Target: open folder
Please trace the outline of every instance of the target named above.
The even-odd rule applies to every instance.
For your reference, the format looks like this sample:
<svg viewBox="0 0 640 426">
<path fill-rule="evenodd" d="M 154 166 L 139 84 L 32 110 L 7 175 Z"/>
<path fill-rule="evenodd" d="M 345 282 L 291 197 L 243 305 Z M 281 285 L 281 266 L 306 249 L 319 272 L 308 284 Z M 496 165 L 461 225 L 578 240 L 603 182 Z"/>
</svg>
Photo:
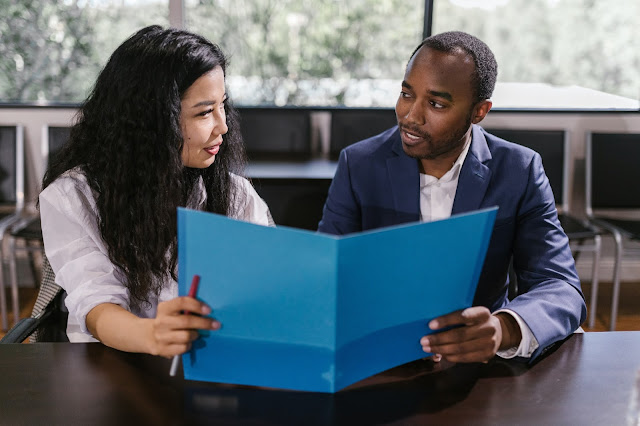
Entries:
<svg viewBox="0 0 640 426">
<path fill-rule="evenodd" d="M 212 316 L 222 323 L 221 330 L 205 333 L 183 357 L 185 379 L 323 392 L 334 392 L 376 373 L 426 356 L 419 343 L 421 337 L 430 333 L 427 323 L 435 317 L 471 306 L 492 230 L 497 207 L 433 222 L 409 224 L 339 237 L 284 227 L 266 227 L 235 220 L 219 215 L 183 209 L 178 210 L 179 294 L 186 295 L 193 276 L 200 275 L 198 298 L 213 308 Z"/>
</svg>

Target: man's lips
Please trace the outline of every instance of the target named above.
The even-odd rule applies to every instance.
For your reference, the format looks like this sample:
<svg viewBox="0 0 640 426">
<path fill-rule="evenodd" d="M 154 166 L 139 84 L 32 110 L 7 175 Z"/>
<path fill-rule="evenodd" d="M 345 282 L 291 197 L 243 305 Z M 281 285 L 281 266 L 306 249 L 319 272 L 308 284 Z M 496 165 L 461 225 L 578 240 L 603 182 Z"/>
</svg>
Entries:
<svg viewBox="0 0 640 426">
<path fill-rule="evenodd" d="M 425 139 L 420 133 L 416 132 L 403 128 L 401 128 L 401 137 L 403 141 L 405 144 L 410 146 L 415 145 L 425 140 Z"/>
</svg>

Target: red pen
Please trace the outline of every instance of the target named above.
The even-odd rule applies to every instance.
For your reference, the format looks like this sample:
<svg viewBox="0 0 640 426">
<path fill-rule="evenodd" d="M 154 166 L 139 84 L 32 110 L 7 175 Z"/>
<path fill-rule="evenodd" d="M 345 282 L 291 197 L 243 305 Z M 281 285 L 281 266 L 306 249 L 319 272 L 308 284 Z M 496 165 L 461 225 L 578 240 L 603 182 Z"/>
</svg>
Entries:
<svg viewBox="0 0 640 426">
<path fill-rule="evenodd" d="M 194 298 L 196 297 L 198 289 L 200 277 L 199 275 L 194 275 L 192 281 L 189 291 L 188 296 Z M 172 361 L 170 372 L 170 376 L 175 376 L 180 356 L 181 355 L 175 355 Z M 189 311 L 184 311 L 183 314 L 189 314 Z"/>
</svg>

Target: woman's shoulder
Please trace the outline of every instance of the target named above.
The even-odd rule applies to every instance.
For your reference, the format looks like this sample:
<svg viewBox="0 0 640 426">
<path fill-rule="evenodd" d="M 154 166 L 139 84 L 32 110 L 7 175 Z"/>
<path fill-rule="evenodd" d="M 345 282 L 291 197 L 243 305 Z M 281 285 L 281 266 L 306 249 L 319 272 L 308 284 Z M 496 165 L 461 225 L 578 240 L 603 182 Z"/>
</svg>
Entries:
<svg viewBox="0 0 640 426">
<path fill-rule="evenodd" d="M 83 170 L 79 166 L 74 168 L 66 171 L 56 178 L 45 190 L 51 187 L 65 188 L 68 187 L 84 186 L 88 185 L 86 176 Z"/>
<path fill-rule="evenodd" d="M 54 199 L 62 197 L 67 198 L 77 198 L 79 197 L 92 199 L 95 198 L 93 193 L 89 185 L 85 174 L 80 167 L 76 167 L 76 168 L 68 170 L 59 176 L 40 193 L 40 198 L 50 198 Z"/>
<path fill-rule="evenodd" d="M 231 178 L 234 189 L 233 197 L 235 201 L 230 216 L 234 218 L 264 225 L 273 225 L 273 221 L 267 205 L 257 192 L 248 179 L 232 173 Z"/>
<path fill-rule="evenodd" d="M 255 192 L 255 190 L 252 185 L 250 181 L 245 177 L 238 175 L 234 173 L 230 173 L 230 174 L 233 184 L 236 188 L 236 190 L 240 189 L 241 190 L 245 190 L 243 189 L 250 190 L 254 192 Z"/>
</svg>

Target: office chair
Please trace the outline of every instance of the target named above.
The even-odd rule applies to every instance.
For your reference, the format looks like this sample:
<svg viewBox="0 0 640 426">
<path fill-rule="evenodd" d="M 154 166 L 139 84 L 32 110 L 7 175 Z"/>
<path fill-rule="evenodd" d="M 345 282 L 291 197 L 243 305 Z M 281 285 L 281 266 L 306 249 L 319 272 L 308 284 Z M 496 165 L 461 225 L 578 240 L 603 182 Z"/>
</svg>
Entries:
<svg viewBox="0 0 640 426">
<path fill-rule="evenodd" d="M 640 169 L 640 134 L 604 133 L 588 132 L 586 142 L 586 214 L 596 224 L 609 231 L 613 236 L 615 244 L 615 252 L 610 330 L 615 330 L 618 310 L 620 283 L 620 272 L 623 254 L 640 254 L 640 247 L 635 247 L 628 243 L 640 240 Z"/>
<path fill-rule="evenodd" d="M 42 233 L 39 213 L 31 215 L 24 215 L 9 227 L 8 232 L 8 243 L 9 271 L 12 296 L 12 302 L 14 317 L 14 323 L 18 323 L 19 317 L 18 282 L 17 263 L 17 256 L 19 252 L 26 252 L 28 256 L 35 281 L 37 282 L 37 272 L 38 268 L 35 265 L 34 253 L 43 253 Z M 50 159 L 67 141 L 69 137 L 70 131 L 70 127 L 57 127 L 44 125 L 43 129 L 41 151 L 41 157 L 45 166 L 48 167 Z"/>
<path fill-rule="evenodd" d="M 42 277 L 40 288 L 32 313 L 31 317 L 19 320 L 0 341 L 0 344 L 19 343 L 30 337 L 30 343 L 45 342 L 68 342 L 66 331 L 68 312 L 64 304 L 66 294 L 62 288 L 55 283 L 55 276 L 46 256 L 43 257 Z"/>
<path fill-rule="evenodd" d="M 576 262 L 581 252 L 593 252 L 592 271 L 592 281 L 588 324 L 590 328 L 594 327 L 597 307 L 597 299 L 602 230 L 587 221 L 574 216 L 569 213 L 568 202 L 569 181 L 568 177 L 570 152 L 567 132 L 563 130 L 531 130 L 509 129 L 486 129 L 489 133 L 509 141 L 528 147 L 539 153 L 553 192 L 556 205 L 558 209 L 558 219 L 571 244 Z"/>
<path fill-rule="evenodd" d="M 4 269 L 5 257 L 3 252 L 5 231 L 21 217 L 24 207 L 24 130 L 22 125 L 14 126 L 0 126 L 0 313 L 2 330 L 6 330 L 8 326 L 6 297 L 5 290 L 5 274 Z"/>
</svg>

